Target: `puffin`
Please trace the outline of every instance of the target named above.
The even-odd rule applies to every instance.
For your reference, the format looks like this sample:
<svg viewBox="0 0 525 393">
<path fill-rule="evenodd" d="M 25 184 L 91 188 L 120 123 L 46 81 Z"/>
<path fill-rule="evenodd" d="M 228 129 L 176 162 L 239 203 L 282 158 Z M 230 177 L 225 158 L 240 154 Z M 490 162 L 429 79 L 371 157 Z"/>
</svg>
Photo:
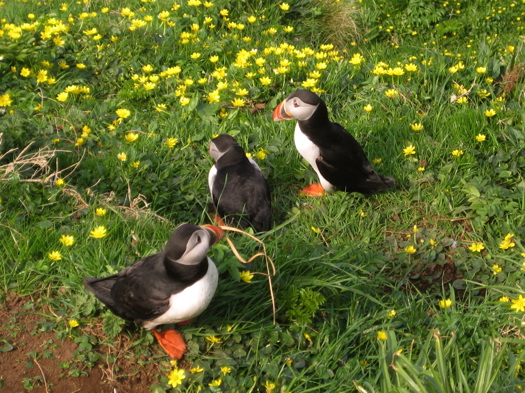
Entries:
<svg viewBox="0 0 525 393">
<path fill-rule="evenodd" d="M 327 107 L 324 101 L 317 95 L 311 91 L 302 89 L 294 92 L 276 107 L 273 113 L 273 121 L 297 119 L 294 135 L 294 142 L 298 151 L 317 173 L 320 183 L 310 185 L 302 189 L 301 193 L 307 196 L 321 196 L 327 192 L 334 191 L 358 192 L 367 195 L 388 190 L 396 186 L 393 178 L 381 175 L 373 169 L 362 148 L 355 138 L 339 124 L 329 120 Z"/>
<path fill-rule="evenodd" d="M 85 288 L 91 292 L 117 316 L 134 322 L 147 330 L 152 330 L 158 342 L 171 358 L 180 359 L 186 351 L 186 345 L 181 334 L 173 329 L 160 332 L 156 329 L 159 325 L 176 323 L 181 324 L 189 322 L 205 310 L 214 296 L 218 281 L 218 272 L 214 263 L 207 255 L 207 250 L 225 236 L 224 230 L 216 226 L 208 225 L 200 226 L 188 223 L 183 223 L 177 227 L 171 235 L 163 251 L 143 258 L 116 274 L 103 278 L 85 277 L 83 281 Z"/>
<path fill-rule="evenodd" d="M 258 232 L 268 231 L 271 227 L 271 196 L 269 187 L 259 167 L 255 161 L 247 157 L 244 150 L 233 137 L 227 134 L 222 134 L 210 140 L 209 152 L 215 163 L 209 170 L 208 183 L 216 213 L 229 224 L 244 229 L 251 226 Z"/>
</svg>

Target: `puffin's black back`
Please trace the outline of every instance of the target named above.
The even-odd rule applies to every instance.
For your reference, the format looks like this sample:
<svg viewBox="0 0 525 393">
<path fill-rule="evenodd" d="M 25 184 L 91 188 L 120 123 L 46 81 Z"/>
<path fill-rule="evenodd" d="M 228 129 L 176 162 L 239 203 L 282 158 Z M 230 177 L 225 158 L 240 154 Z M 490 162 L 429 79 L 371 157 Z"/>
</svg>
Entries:
<svg viewBox="0 0 525 393">
<path fill-rule="evenodd" d="M 84 277 L 84 286 L 90 291 L 116 315 L 124 319 L 135 321 L 140 325 L 141 321 L 153 319 L 163 314 L 169 308 L 169 297 L 180 292 L 206 274 L 208 267 L 208 262 L 206 257 L 199 263 L 191 266 L 178 264 L 174 262 L 183 255 L 186 250 L 186 243 L 189 237 L 195 230 L 195 226 L 191 224 L 183 224 L 173 233 L 167 243 L 164 251 L 144 258 L 136 262 L 131 266 L 114 275 L 103 278 Z"/>
<path fill-rule="evenodd" d="M 227 223 L 242 228 L 253 226 L 256 231 L 268 231 L 271 226 L 271 197 L 268 185 L 263 175 L 250 161 L 241 147 L 236 143 L 218 159 L 215 165 L 217 171 L 212 190 L 213 200 L 218 212 Z"/>
<path fill-rule="evenodd" d="M 305 90 L 299 90 L 291 95 L 297 93 L 297 97 L 310 104 L 318 106 L 315 112 L 308 120 L 298 121 L 301 131 L 320 149 L 320 157 L 315 161 L 322 176 L 339 190 L 350 192 L 359 192 L 365 194 L 380 192 L 392 188 L 395 184 L 393 179 L 379 174 L 372 167 L 361 146 L 353 136 L 339 124 L 329 121 L 328 112 L 325 102 L 312 92 Z"/>
</svg>

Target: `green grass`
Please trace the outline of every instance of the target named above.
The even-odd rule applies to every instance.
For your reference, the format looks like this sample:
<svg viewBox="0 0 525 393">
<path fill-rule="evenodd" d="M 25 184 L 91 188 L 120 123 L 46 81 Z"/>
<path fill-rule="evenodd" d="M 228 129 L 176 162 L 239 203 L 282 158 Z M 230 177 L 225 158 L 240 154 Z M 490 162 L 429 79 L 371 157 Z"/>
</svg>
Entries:
<svg viewBox="0 0 525 393">
<path fill-rule="evenodd" d="M 195 324 L 182 328 L 189 345 L 184 382 L 172 391 L 305 392 L 518 392 L 523 386 L 523 312 L 509 308 L 524 293 L 525 141 L 524 79 L 517 66 L 524 62 L 525 17 L 521 2 L 509 0 L 496 2 L 342 2 L 346 9 L 306 0 L 290 1 L 287 12 L 271 1 L 217 1 L 209 7 L 181 2 L 177 10 L 172 1 L 110 1 L 68 2 L 2 1 L 0 101 L 5 107 L 0 116 L 0 292 L 39 295 L 41 304 L 50 304 L 59 317 L 56 331 L 70 332 L 74 340 L 96 340 L 87 331 L 102 320 L 107 338 L 98 343 L 111 346 L 124 335 L 130 335 L 143 359 L 151 359 L 151 335 L 128 328 L 82 288 L 82 277 L 109 275 L 162 248 L 174 227 L 182 222 L 209 223 L 207 173 L 212 164 L 207 145 L 214 134 L 229 133 L 257 159 L 272 189 L 274 229 L 261 237 L 278 270 L 272 279 L 277 309 L 277 324 L 272 324 L 272 305 L 266 277 L 257 274 L 249 285 L 239 279 L 244 268 L 224 243 L 209 252 L 222 274 L 215 300 Z M 270 115 L 278 102 L 313 78 L 333 117 L 357 138 L 378 171 L 397 180 L 397 190 L 369 197 L 341 192 L 310 200 L 297 196 L 298 189 L 315 179 L 315 173 L 294 149 L 292 122 L 273 122 Z M 247 257 L 257 252 L 257 245 L 243 236 L 232 236 L 240 252 Z M 153 392 L 171 391 L 167 383 L 170 367 L 166 361 Z M 86 345 L 78 358 L 90 365 L 101 357 Z M 108 235 L 101 239 L 90 238 L 90 231 L 103 224 Z M 62 235 L 74 235 L 75 243 L 68 247 L 58 241 Z M 249 270 L 267 272 L 262 260 L 255 260 Z M 499 247 L 507 234 L 513 234 L 511 248 Z M 81 323 L 72 333 L 66 324 L 71 318 Z M 480 253 L 467 248 L 478 241 L 485 247 Z M 440 299 L 452 299 L 451 308 L 439 308 Z M 52 261 L 47 254 L 59 250 L 62 260 Z M 117 109 L 129 109 L 129 117 L 118 118 Z M 417 153 L 405 156 L 402 151 L 411 144 Z M 47 80 L 36 81 L 40 70 L 47 70 Z M 236 97 L 245 99 L 241 108 L 231 104 Z M 147 24 L 130 31 L 134 19 Z M 358 65 L 350 61 L 356 53 L 364 58 Z M 139 138 L 129 143 L 124 137 L 135 132 Z M 205 371 L 191 375 L 189 368 L 198 366 Z M 171 137 L 179 140 L 173 148 L 165 144 Z M 410 129 L 415 122 L 424 125 L 420 132 Z M 103 217 L 94 213 L 100 206 L 108 211 Z M 219 344 L 205 339 L 213 335 L 222 338 Z M 387 340 L 378 340 L 378 331 L 385 331 Z M 72 85 L 90 89 L 76 93 Z M 228 21 L 219 13 L 229 9 Z M 69 90 L 66 101 L 56 99 Z M 220 367 L 232 367 L 225 376 Z M 398 96 L 385 96 L 393 88 Z M 343 20 L 335 26 L 326 20 Z M 416 72 L 404 68 L 414 63 Z M 170 67 L 181 67 L 170 76 Z M 220 379 L 220 387 L 209 384 Z"/>
</svg>

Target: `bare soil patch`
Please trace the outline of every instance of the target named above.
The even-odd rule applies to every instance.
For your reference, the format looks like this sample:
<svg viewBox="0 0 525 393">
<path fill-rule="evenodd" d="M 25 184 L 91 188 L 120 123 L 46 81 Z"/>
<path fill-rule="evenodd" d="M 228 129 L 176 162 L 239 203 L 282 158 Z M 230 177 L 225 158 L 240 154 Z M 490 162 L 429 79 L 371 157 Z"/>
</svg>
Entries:
<svg viewBox="0 0 525 393">
<path fill-rule="evenodd" d="M 46 331 L 46 321 L 56 317 L 38 307 L 38 303 L 29 297 L 21 297 L 14 294 L 8 294 L 0 305 L 0 392 L 18 393 L 22 392 L 45 393 L 143 393 L 149 391 L 149 387 L 159 379 L 160 365 L 153 363 L 139 364 L 135 355 L 125 343 L 118 348 L 94 346 L 92 350 L 116 357 L 115 361 L 110 364 L 101 360 L 93 363 L 79 361 L 75 356 L 79 344 L 69 337 L 61 338 L 56 330 Z M 127 337 L 121 337 L 125 342 Z"/>
</svg>

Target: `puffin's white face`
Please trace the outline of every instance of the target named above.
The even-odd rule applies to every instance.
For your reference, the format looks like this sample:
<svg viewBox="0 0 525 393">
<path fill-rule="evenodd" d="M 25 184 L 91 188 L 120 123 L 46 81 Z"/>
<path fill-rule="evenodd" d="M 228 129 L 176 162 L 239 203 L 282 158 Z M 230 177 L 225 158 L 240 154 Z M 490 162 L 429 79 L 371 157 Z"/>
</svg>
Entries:
<svg viewBox="0 0 525 393">
<path fill-rule="evenodd" d="M 209 152 L 211 156 L 215 161 L 215 162 L 218 161 L 219 158 L 227 152 L 227 150 L 223 152 L 221 152 L 213 142 L 210 142 L 210 145 Z"/>
<path fill-rule="evenodd" d="M 209 248 L 224 237 L 224 232 L 220 227 L 209 225 L 198 226 L 191 224 L 185 223 L 180 225 L 176 229 L 171 235 L 165 248 L 165 262 L 169 263 L 172 262 L 185 265 L 197 265 L 204 259 Z"/>
<path fill-rule="evenodd" d="M 204 229 L 199 229 L 194 232 L 190 237 L 187 242 L 186 248 L 186 252 L 177 260 L 178 263 L 186 265 L 195 265 L 201 262 L 205 257 L 211 245 L 211 238 L 208 232 Z"/>
<path fill-rule="evenodd" d="M 299 97 L 293 97 L 288 99 L 284 103 L 284 109 L 287 114 L 298 120 L 303 120 L 301 121 L 307 120 L 311 117 L 316 110 L 319 104 L 315 105 L 310 104 L 302 101 Z"/>
</svg>

